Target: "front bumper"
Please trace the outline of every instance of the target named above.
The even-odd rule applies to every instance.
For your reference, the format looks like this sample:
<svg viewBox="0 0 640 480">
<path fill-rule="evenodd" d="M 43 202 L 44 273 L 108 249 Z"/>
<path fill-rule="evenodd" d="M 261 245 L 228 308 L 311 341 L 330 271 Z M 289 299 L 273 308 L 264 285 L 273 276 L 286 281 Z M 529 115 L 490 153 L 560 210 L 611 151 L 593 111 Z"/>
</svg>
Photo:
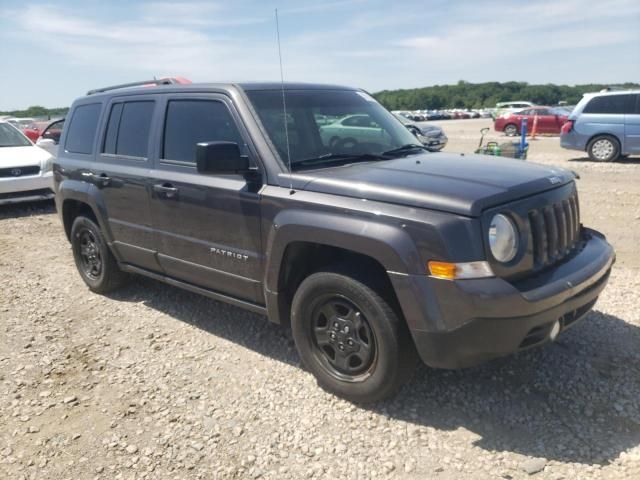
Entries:
<svg viewBox="0 0 640 480">
<path fill-rule="evenodd" d="M 476 365 L 492 358 L 502 356 L 549 341 L 553 324 L 558 321 L 562 331 L 570 327 L 587 314 L 606 285 L 615 256 L 613 249 L 599 233 L 584 229 L 584 247 L 569 259 L 534 277 L 513 284 L 499 278 L 450 281 L 436 279 L 425 276 L 390 274 L 394 286 L 420 356 L 427 365 L 440 368 L 461 368 Z"/>
<path fill-rule="evenodd" d="M 0 178 L 0 205 L 4 205 L 9 204 L 27 201 L 45 200 L 54 198 L 53 187 L 53 179 L 52 172 L 47 172 L 42 174 L 19 177 L 6 177 Z"/>
</svg>

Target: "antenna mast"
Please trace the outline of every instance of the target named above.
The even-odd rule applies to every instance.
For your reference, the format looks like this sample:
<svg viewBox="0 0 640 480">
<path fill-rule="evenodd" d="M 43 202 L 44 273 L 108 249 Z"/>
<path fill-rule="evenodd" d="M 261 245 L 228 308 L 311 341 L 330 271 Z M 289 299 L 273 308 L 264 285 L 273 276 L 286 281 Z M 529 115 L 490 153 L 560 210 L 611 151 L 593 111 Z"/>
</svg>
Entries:
<svg viewBox="0 0 640 480">
<path fill-rule="evenodd" d="M 281 79 L 281 85 L 283 109 L 284 114 L 283 119 L 284 123 L 285 137 L 287 152 L 287 165 L 289 174 L 290 194 L 294 193 L 292 182 L 292 174 L 290 150 L 288 131 L 287 113 L 286 104 L 284 82 L 283 66 L 282 61 L 281 46 L 279 29 L 278 8 L 275 9 L 275 14 L 277 37 L 279 60 Z"/>
</svg>

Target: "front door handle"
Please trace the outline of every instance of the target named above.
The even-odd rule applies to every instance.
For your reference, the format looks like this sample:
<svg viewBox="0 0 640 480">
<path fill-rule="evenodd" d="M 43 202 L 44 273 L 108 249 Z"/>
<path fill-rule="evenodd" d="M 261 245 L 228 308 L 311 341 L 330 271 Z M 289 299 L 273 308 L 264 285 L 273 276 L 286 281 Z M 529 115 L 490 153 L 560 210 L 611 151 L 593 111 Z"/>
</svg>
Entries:
<svg viewBox="0 0 640 480">
<path fill-rule="evenodd" d="M 92 172 L 82 172 L 82 176 L 99 187 L 105 187 L 109 185 L 111 181 L 111 179 L 106 173 L 96 174 Z"/>
<path fill-rule="evenodd" d="M 172 199 L 177 197 L 178 192 L 178 188 L 174 187 L 171 183 L 165 183 L 163 184 L 157 184 L 153 186 L 153 190 L 157 193 L 163 194 L 165 198 Z"/>
</svg>

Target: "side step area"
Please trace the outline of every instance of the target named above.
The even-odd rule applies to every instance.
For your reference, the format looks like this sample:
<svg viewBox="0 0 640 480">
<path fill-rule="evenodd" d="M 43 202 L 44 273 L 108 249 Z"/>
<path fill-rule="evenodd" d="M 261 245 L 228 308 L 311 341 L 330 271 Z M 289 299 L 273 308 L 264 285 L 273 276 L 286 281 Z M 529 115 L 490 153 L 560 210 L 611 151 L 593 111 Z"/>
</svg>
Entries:
<svg viewBox="0 0 640 480">
<path fill-rule="evenodd" d="M 259 314 L 267 316 L 267 307 L 232 297 L 178 280 L 128 264 L 118 264 L 123 271 L 148 277 L 170 285 L 184 289 L 188 291 L 206 296 L 212 299 L 230 304 L 253 312 Z"/>
</svg>

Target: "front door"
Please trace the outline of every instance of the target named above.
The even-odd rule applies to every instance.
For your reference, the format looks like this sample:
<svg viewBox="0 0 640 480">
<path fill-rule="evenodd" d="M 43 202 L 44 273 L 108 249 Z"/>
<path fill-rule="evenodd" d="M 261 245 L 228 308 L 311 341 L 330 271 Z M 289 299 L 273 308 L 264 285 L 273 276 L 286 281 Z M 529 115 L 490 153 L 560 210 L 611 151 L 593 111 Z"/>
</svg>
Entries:
<svg viewBox="0 0 640 480">
<path fill-rule="evenodd" d="M 196 143 L 212 141 L 231 141 L 239 143 L 242 153 L 249 155 L 245 133 L 238 128 L 237 115 L 230 101 L 221 95 L 177 94 L 165 98 L 163 105 L 163 128 L 158 140 L 160 146 L 151 181 L 151 208 L 153 224 L 158 241 L 158 260 L 167 275 L 185 282 L 249 301 L 263 303 L 263 296 L 261 286 L 262 266 L 260 224 L 260 204 L 259 185 L 240 174 L 219 175 L 197 173 L 195 159 Z"/>
</svg>

